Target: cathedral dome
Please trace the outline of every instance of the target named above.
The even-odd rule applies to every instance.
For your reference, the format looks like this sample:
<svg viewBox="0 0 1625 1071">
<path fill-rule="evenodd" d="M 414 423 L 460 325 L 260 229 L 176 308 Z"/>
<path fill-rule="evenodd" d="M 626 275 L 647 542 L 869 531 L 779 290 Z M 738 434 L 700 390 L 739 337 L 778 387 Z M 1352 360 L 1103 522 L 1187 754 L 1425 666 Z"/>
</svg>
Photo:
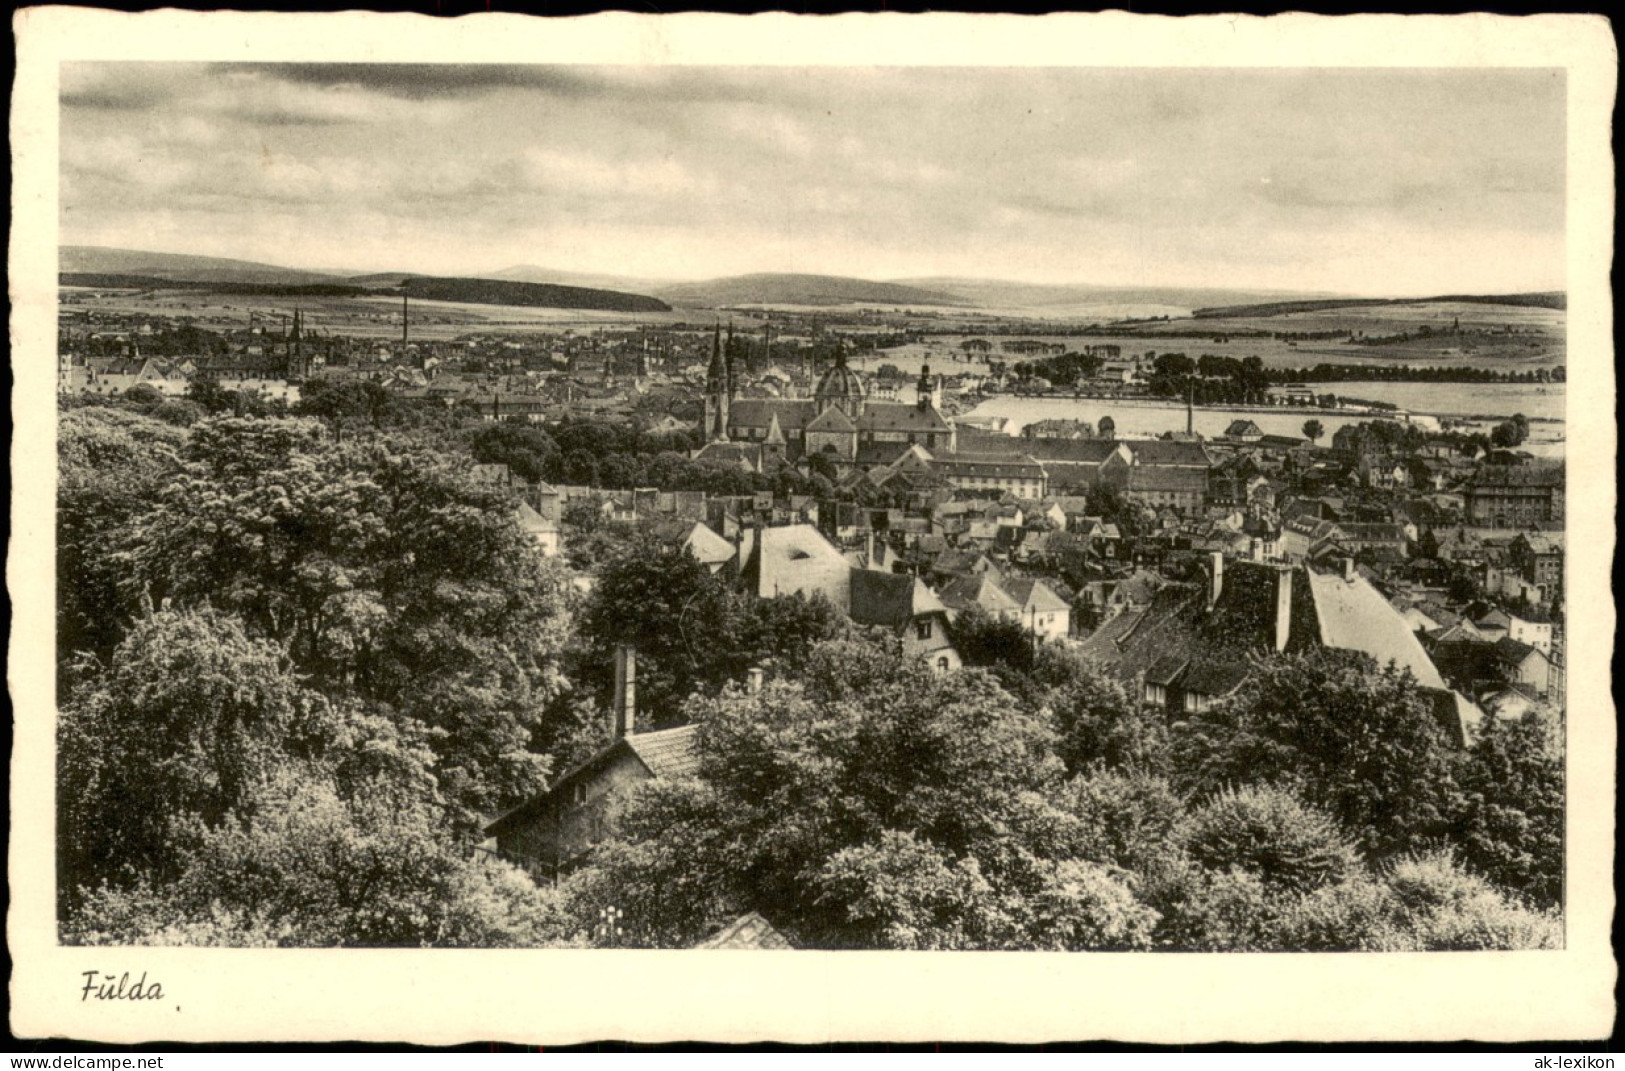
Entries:
<svg viewBox="0 0 1625 1071">
<path fill-rule="evenodd" d="M 861 376 L 847 367 L 844 354 L 838 351 L 835 365 L 821 377 L 813 394 L 819 411 L 831 406 L 838 406 L 855 417 L 867 394 L 867 389 Z"/>
</svg>

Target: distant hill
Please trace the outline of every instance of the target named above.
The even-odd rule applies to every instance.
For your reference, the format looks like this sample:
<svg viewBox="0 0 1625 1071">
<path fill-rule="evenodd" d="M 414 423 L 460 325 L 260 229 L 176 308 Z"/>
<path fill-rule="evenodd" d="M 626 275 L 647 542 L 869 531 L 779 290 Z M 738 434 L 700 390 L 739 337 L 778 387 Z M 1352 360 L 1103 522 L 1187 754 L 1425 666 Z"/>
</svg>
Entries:
<svg viewBox="0 0 1625 1071">
<path fill-rule="evenodd" d="M 512 266 L 481 276 L 486 278 L 616 291 L 640 294 L 648 294 L 674 283 L 669 279 L 662 280 L 613 275 L 563 271 L 530 264 Z"/>
<path fill-rule="evenodd" d="M 381 272 L 347 276 L 344 280 L 347 284 L 371 288 L 378 287 L 396 288 L 401 286 L 408 279 L 423 277 L 416 273 L 406 272 Z"/>
<path fill-rule="evenodd" d="M 343 284 L 346 280 L 338 276 L 240 260 L 89 246 L 66 245 L 59 248 L 59 273 L 120 275 L 203 283 L 238 283 L 272 285 L 327 283 Z"/>
<path fill-rule="evenodd" d="M 635 312 L 670 312 L 670 305 L 651 297 L 606 290 L 490 279 L 413 277 L 405 280 L 400 289 L 410 297 L 462 303 Z"/>
<path fill-rule="evenodd" d="M 1258 302 L 1331 298 L 1336 296 L 1322 292 L 1285 292 L 1261 290 L 1250 291 L 1206 288 L 1142 286 L 1099 286 L 1087 284 L 1044 285 L 989 279 L 971 279 L 952 277 L 929 277 L 896 281 L 901 285 L 929 288 L 955 296 L 963 302 L 985 307 L 1040 308 L 1058 306 L 1100 305 L 1159 305 L 1190 309 L 1207 306 L 1236 305 Z"/>
<path fill-rule="evenodd" d="M 347 297 L 367 295 L 372 292 L 361 287 L 328 282 L 279 283 L 193 280 L 166 278 L 152 276 L 105 273 L 63 272 L 59 274 L 59 285 L 104 289 L 207 291 L 220 294 Z"/>
<path fill-rule="evenodd" d="M 1194 315 L 1198 318 L 1266 317 L 1296 313 L 1325 311 L 1343 308 L 1393 306 L 1440 303 L 1461 303 L 1543 308 L 1559 310 L 1566 309 L 1566 294 L 1561 291 L 1504 295 L 1450 295 L 1422 298 L 1369 299 L 1354 298 L 1276 302 L 1196 309 Z"/>
<path fill-rule="evenodd" d="M 795 274 L 753 274 L 660 287 L 654 291 L 658 296 L 674 305 L 708 307 L 736 305 L 835 305 L 852 304 L 950 306 L 962 304 L 963 300 L 944 292 L 897 284 L 834 276 Z"/>
</svg>

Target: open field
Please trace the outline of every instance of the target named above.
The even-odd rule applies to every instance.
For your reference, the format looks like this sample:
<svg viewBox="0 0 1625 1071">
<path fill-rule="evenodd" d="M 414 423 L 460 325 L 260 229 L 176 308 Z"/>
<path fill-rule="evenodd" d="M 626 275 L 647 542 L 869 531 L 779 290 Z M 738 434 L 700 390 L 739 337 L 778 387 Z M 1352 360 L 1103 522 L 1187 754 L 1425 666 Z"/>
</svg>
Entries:
<svg viewBox="0 0 1625 1071">
<path fill-rule="evenodd" d="M 187 320 L 204 329 L 228 329 L 248 326 L 251 312 L 258 319 L 300 309 L 309 328 L 360 337 L 399 337 L 401 306 L 399 298 L 329 297 L 287 297 L 194 292 L 108 291 L 62 288 L 62 305 L 66 313 L 81 310 L 128 315 L 153 314 Z M 475 332 L 552 332 L 567 326 L 603 324 L 608 325 L 702 323 L 707 318 L 696 312 L 619 312 L 469 304 L 415 299 L 410 303 L 411 333 L 415 338 L 448 339 Z"/>
</svg>

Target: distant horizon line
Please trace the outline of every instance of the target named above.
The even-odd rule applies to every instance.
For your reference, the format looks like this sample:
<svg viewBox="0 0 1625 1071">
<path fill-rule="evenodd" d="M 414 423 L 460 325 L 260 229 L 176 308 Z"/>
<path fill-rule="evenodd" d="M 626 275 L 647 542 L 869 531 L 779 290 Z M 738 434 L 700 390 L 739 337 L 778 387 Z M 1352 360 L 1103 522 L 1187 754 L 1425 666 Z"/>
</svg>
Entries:
<svg viewBox="0 0 1625 1071">
<path fill-rule="evenodd" d="M 937 271 L 891 276 L 875 276 L 825 271 L 795 270 L 752 270 L 705 276 L 658 276 L 631 271 L 557 268 L 522 260 L 474 273 L 403 269 L 309 268 L 236 256 L 81 242 L 58 242 L 58 251 L 70 248 L 193 258 L 341 279 L 396 274 L 436 278 L 465 278 L 494 279 L 502 273 L 526 268 L 566 276 L 598 276 L 663 286 L 675 286 L 760 277 L 797 277 L 839 279 L 876 284 L 919 286 L 934 283 L 984 284 L 1048 289 L 1113 291 L 1143 289 L 1226 292 L 1243 291 L 1264 295 L 1276 294 L 1312 298 L 1347 299 L 1419 299 L 1457 295 L 1474 297 L 1529 294 L 1567 294 L 1566 285 L 1490 290 L 1445 286 L 1410 291 L 1360 292 L 1307 286 L 1296 288 L 1240 282 L 1225 284 L 1141 281 L 1137 282 L 1046 281 L 998 276 L 963 275 Z"/>
</svg>

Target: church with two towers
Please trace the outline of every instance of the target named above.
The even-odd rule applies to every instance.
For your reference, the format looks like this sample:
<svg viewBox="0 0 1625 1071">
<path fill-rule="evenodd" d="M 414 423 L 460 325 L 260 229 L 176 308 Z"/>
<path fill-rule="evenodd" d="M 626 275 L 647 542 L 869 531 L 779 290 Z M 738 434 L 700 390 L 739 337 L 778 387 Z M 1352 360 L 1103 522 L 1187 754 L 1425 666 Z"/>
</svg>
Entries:
<svg viewBox="0 0 1625 1071">
<path fill-rule="evenodd" d="M 913 445 L 932 452 L 956 450 L 956 425 L 940 412 L 940 382 L 922 365 L 914 403 L 873 400 L 863 375 L 847 366 L 844 349 L 838 349 L 834 365 L 820 377 L 811 399 L 740 398 L 735 370 L 726 356 L 718 326 L 705 388 L 702 427 L 706 443 L 699 456 L 743 455 L 743 448 L 759 448 L 762 456 L 777 456 L 792 463 L 808 456 L 824 456 L 843 468 L 890 464 Z"/>
</svg>

